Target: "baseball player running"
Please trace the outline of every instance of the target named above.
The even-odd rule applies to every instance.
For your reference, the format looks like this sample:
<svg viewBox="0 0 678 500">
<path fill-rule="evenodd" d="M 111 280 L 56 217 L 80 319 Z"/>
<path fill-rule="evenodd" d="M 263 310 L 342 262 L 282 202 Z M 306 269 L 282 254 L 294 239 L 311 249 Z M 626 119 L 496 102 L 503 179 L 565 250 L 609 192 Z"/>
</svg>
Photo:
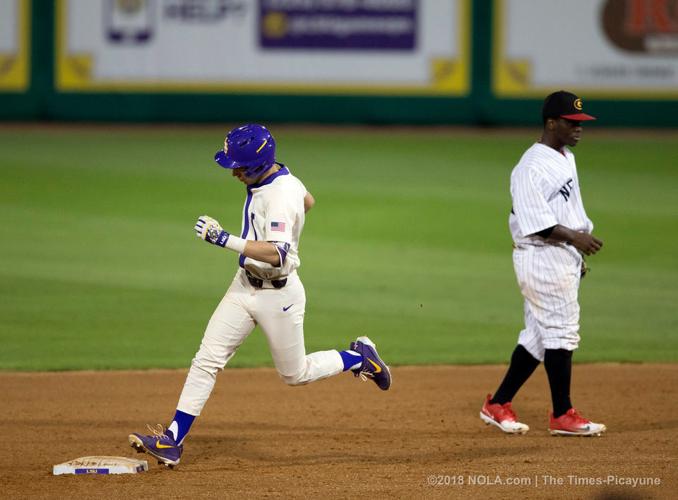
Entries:
<svg viewBox="0 0 678 500">
<path fill-rule="evenodd" d="M 578 287 L 586 271 L 583 255 L 593 255 L 601 249 L 604 242 L 592 235 L 593 224 L 586 214 L 582 201 L 574 156 L 568 147 L 575 147 L 581 138 L 582 129 L 581 122 L 596 119 L 584 113 L 581 99 L 569 92 L 558 91 L 545 98 L 542 111 L 543 133 L 540 140 L 526 151 L 512 172 L 510 186 L 513 205 L 509 218 L 509 224 L 514 244 L 513 261 L 518 283 L 524 299 L 525 328 L 521 332 L 506 375 L 494 396 L 488 395 L 480 413 L 480 418 L 487 424 L 493 424 L 506 433 L 526 433 L 530 427 L 518 421 L 511 405 L 514 397 L 542 360 L 548 376 L 553 406 L 549 428 L 551 435 L 573 435 L 580 436 L 599 435 L 606 430 L 605 425 L 592 422 L 580 415 L 570 401 L 572 355 L 579 343 L 579 320 Z"/>
<path fill-rule="evenodd" d="M 249 124 L 230 131 L 225 140 L 223 149 L 216 153 L 215 160 L 220 166 L 231 170 L 233 176 L 246 185 L 247 194 L 244 206 L 241 238 L 224 230 L 216 220 L 206 215 L 199 218 L 195 226 L 197 236 L 208 243 L 240 254 L 239 268 L 229 288 L 210 319 L 199 349 L 192 362 L 170 426 L 151 428 L 151 435 L 129 434 L 129 444 L 138 451 L 149 453 L 165 465 L 172 467 L 180 462 L 184 440 L 195 418 L 200 415 L 215 383 L 217 373 L 222 369 L 258 323 L 266 336 L 275 367 L 285 383 L 292 386 L 302 385 L 350 370 L 364 380 L 372 379 L 381 390 L 388 390 L 391 384 L 390 369 L 379 357 L 374 343 L 368 337 L 359 337 L 344 351 L 331 350 L 306 354 L 303 327 L 306 300 L 304 287 L 297 273 L 300 262 L 298 248 L 306 213 L 315 203 L 314 198 L 284 164 L 275 162 L 276 143 L 269 131 L 261 125 Z"/>
</svg>

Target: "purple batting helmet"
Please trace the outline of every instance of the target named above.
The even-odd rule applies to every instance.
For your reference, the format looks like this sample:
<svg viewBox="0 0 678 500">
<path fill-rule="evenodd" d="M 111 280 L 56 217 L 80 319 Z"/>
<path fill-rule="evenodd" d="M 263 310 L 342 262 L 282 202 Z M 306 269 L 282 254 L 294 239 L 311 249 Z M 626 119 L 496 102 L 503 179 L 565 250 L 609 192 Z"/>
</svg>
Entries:
<svg viewBox="0 0 678 500">
<path fill-rule="evenodd" d="M 217 152 L 214 158 L 219 165 L 228 169 L 245 168 L 245 176 L 249 178 L 257 178 L 269 169 L 275 162 L 275 140 L 268 130 L 264 126 L 256 124 L 248 124 L 231 130 L 227 135 L 224 149 Z"/>
</svg>

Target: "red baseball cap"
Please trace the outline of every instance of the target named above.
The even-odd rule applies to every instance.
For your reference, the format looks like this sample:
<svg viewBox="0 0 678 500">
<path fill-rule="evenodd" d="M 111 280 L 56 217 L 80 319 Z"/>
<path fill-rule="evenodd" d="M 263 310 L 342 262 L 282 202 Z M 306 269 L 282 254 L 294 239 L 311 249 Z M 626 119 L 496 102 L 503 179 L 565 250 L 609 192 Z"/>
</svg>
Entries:
<svg viewBox="0 0 678 500">
<path fill-rule="evenodd" d="M 575 121 L 582 121 L 595 120 L 596 118 L 583 112 L 583 102 L 579 97 L 572 93 L 561 90 L 548 95 L 544 101 L 542 112 L 542 117 L 545 121 L 548 118 L 557 118 L 559 117 Z"/>
</svg>

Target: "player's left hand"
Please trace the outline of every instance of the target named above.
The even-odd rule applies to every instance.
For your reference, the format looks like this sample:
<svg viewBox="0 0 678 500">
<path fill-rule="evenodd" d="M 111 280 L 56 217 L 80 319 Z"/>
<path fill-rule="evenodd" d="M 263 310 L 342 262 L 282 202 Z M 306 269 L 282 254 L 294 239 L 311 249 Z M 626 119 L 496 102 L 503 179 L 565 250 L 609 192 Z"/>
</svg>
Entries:
<svg viewBox="0 0 678 500">
<path fill-rule="evenodd" d="M 589 233 L 581 231 L 575 231 L 571 233 L 573 238 L 569 242 L 585 255 L 594 255 L 603 247 L 603 241 Z"/>
<path fill-rule="evenodd" d="M 194 228 L 198 237 L 209 243 L 224 247 L 230 234 L 221 227 L 218 221 L 206 215 L 203 215 L 198 218 Z"/>
</svg>

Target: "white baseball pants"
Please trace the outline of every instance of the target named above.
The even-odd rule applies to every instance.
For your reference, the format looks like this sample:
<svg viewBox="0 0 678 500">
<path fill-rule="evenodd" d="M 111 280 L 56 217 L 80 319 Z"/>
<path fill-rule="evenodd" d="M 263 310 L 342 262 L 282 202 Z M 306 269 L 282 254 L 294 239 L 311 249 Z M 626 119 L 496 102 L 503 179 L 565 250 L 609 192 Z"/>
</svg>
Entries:
<svg viewBox="0 0 678 500">
<path fill-rule="evenodd" d="M 532 245 L 523 245 L 513 251 L 514 268 L 520 289 L 524 298 L 524 309 L 525 327 L 520 333 L 518 341 L 531 355 L 540 361 L 544 360 L 545 349 L 558 349 L 575 350 L 579 343 L 579 312 L 578 295 L 582 258 L 575 250 L 553 245 L 536 246 Z"/>
<path fill-rule="evenodd" d="M 236 275 L 231 285 L 210 319 L 199 349 L 193 361 L 177 406 L 178 410 L 196 416 L 200 414 L 215 384 L 217 373 L 222 369 L 258 323 L 261 327 L 267 339 L 274 364 L 284 382 L 290 385 L 302 385 L 340 373 L 344 370 L 340 354 L 335 350 L 317 352 L 307 355 L 305 351 L 303 328 L 306 298 L 303 284 L 296 273 L 289 276 L 286 286 L 280 289 L 251 287 L 242 268 Z"/>
</svg>

